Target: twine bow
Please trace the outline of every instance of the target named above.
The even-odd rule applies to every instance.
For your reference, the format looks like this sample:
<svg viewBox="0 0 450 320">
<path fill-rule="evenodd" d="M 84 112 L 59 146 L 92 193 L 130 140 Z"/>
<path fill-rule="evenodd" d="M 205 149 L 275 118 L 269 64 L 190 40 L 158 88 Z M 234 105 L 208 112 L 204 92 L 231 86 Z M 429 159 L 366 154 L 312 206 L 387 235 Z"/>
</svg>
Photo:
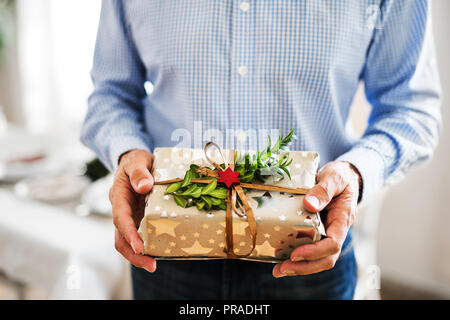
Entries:
<svg viewBox="0 0 450 320">
<path fill-rule="evenodd" d="M 227 171 L 230 176 L 234 173 L 235 149 L 231 150 L 229 164 L 225 170 L 219 165 L 210 159 L 207 154 L 207 150 L 211 147 L 217 147 L 225 165 L 226 161 L 219 146 L 215 142 L 210 142 L 205 145 L 204 150 L 205 158 L 218 170 L 217 173 L 220 177 L 218 182 L 224 182 L 228 188 L 226 204 L 227 202 L 226 211 L 226 225 L 225 229 L 226 239 L 226 246 L 224 250 L 228 258 L 241 258 L 249 256 L 253 251 L 256 245 L 257 225 L 252 208 L 248 203 L 248 199 L 240 185 L 239 181 L 228 184 L 226 177 L 221 180 L 220 178 L 224 177 L 225 174 L 221 174 L 218 172 L 226 173 Z M 233 220 L 232 213 L 233 211 L 241 217 L 246 216 L 252 239 L 252 247 L 249 253 L 242 255 L 238 255 L 234 252 L 233 229 Z M 240 208 L 243 213 L 239 213 L 235 205 L 236 193 L 238 194 L 242 204 Z M 213 175 L 215 174 L 209 171 L 208 175 Z M 238 176 L 239 172 L 235 175 Z"/>
<path fill-rule="evenodd" d="M 220 147 L 215 142 L 208 142 L 204 147 L 204 153 L 206 160 L 214 166 L 219 171 L 215 171 L 205 167 L 201 167 L 197 170 L 200 174 L 216 178 L 220 178 L 216 181 L 225 183 L 228 189 L 226 203 L 225 231 L 226 237 L 226 246 L 224 250 L 228 258 L 244 258 L 249 256 L 254 250 L 256 245 L 257 231 L 257 223 L 255 219 L 253 210 L 249 204 L 248 199 L 242 188 L 242 187 L 250 189 L 269 191 L 275 191 L 296 194 L 306 194 L 309 188 L 293 188 L 270 185 L 266 185 L 250 183 L 241 183 L 238 179 L 230 178 L 230 174 L 238 178 L 239 172 L 234 172 L 235 162 L 235 156 L 236 152 L 234 149 L 230 150 L 230 157 L 228 165 Z M 233 212 L 242 217 L 246 217 L 249 227 L 252 239 L 252 248 L 247 254 L 239 255 L 234 252 L 233 229 Z M 216 147 L 225 165 L 225 169 L 208 157 L 207 150 L 212 147 Z M 170 179 L 172 180 L 157 181 L 154 185 L 160 185 L 183 181 L 183 179 Z M 192 182 L 201 183 L 209 183 L 213 180 L 205 179 L 192 179 Z M 238 194 L 242 204 L 237 201 L 236 196 Z M 237 202 L 239 209 L 235 206 Z"/>
</svg>

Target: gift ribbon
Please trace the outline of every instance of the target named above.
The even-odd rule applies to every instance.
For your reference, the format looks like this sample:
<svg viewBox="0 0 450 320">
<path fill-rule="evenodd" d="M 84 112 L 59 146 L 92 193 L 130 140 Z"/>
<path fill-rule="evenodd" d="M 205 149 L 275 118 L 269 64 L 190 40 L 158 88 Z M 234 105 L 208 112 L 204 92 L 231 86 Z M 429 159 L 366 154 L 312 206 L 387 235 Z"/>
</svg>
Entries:
<svg viewBox="0 0 450 320">
<path fill-rule="evenodd" d="M 243 190 L 242 187 L 259 190 L 270 191 L 275 191 L 296 194 L 305 194 L 310 190 L 307 188 L 294 188 L 248 183 L 243 183 L 239 181 L 228 186 L 226 204 L 227 202 L 225 222 L 226 246 L 224 250 L 228 258 L 244 258 L 249 256 L 254 250 L 256 245 L 257 231 L 257 223 L 252 209 L 248 202 L 248 199 Z M 214 166 L 218 171 L 215 171 L 205 167 L 201 167 L 196 171 L 204 175 L 216 178 L 219 170 L 225 172 L 229 167 L 234 173 L 236 151 L 234 149 L 230 150 L 230 160 L 228 163 L 223 155 L 221 148 L 214 142 L 208 142 L 204 147 L 204 153 L 206 160 Z M 233 229 L 233 212 L 242 217 L 246 217 L 249 227 L 252 239 L 252 248 L 247 254 L 239 255 L 234 252 Z M 216 147 L 225 165 L 225 169 L 209 158 L 207 151 L 212 147 Z M 183 181 L 183 179 L 169 179 L 171 180 L 155 181 L 154 185 L 160 185 Z M 192 179 L 191 182 L 202 183 L 208 183 L 213 180 L 207 179 Z M 236 201 L 236 193 L 241 200 L 242 205 Z M 239 210 L 236 207 L 235 203 L 238 203 Z"/>
<path fill-rule="evenodd" d="M 224 250 L 228 258 L 243 258 L 249 256 L 253 251 L 256 245 L 257 225 L 252 208 L 248 203 L 248 199 L 239 183 L 234 183 L 228 186 L 227 198 L 226 217 L 225 221 L 226 223 L 225 229 L 226 239 L 226 246 Z M 238 194 L 243 206 L 243 213 L 247 218 L 248 223 L 252 239 L 252 247 L 249 253 L 243 255 L 239 255 L 234 252 L 233 229 L 233 219 L 232 212 L 238 212 L 234 204 L 233 198 L 235 198 L 236 193 Z M 216 147 L 225 164 L 227 163 L 220 147 L 215 142 L 210 142 L 205 145 L 204 150 L 205 158 L 215 167 L 220 171 L 225 171 L 229 167 L 234 173 L 235 159 L 235 150 L 231 150 L 230 155 L 230 160 L 228 166 L 224 169 L 208 157 L 207 152 L 210 147 Z"/>
</svg>

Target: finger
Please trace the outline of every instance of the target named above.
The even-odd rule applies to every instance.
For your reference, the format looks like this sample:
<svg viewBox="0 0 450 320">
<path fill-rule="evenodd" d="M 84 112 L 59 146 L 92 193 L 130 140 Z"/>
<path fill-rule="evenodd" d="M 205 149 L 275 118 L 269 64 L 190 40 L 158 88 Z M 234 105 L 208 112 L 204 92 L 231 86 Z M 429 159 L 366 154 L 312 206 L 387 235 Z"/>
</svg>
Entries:
<svg viewBox="0 0 450 320">
<path fill-rule="evenodd" d="M 132 217 L 132 210 L 130 206 L 131 197 L 133 196 L 128 188 L 119 184 L 113 187 L 110 198 L 112 203 L 113 219 L 114 224 L 120 233 L 125 239 L 128 244 L 132 247 L 134 253 L 139 254 L 143 251 L 143 243 L 137 231 L 136 225 Z"/>
<path fill-rule="evenodd" d="M 340 252 L 349 228 L 352 222 L 352 211 L 356 205 L 350 193 L 343 193 L 332 201 L 330 205 L 327 208 L 328 212 L 326 224 L 326 231 L 327 237 L 315 243 L 301 246 L 292 251 L 291 256 L 291 261 L 316 260 Z"/>
<path fill-rule="evenodd" d="M 288 274 L 285 274 L 281 273 L 280 269 L 281 265 L 281 263 L 277 264 L 276 264 L 273 269 L 272 273 L 275 278 L 278 278 L 286 276 Z"/>
<path fill-rule="evenodd" d="M 137 254 L 135 254 L 130 246 L 126 241 L 124 237 L 120 234 L 118 230 L 116 230 L 115 243 L 116 250 L 123 255 L 125 259 L 126 259 L 136 267 L 143 268 L 149 272 L 154 272 L 156 269 L 156 260 L 150 257 Z"/>
<path fill-rule="evenodd" d="M 326 232 L 327 238 L 332 239 L 337 243 L 338 243 L 339 247 L 342 247 L 352 222 L 350 210 L 353 210 L 350 208 L 333 208 L 328 211 Z"/>
<path fill-rule="evenodd" d="M 332 255 L 339 253 L 341 249 L 341 244 L 332 237 L 327 237 L 315 243 L 303 245 L 293 250 L 290 257 L 292 262 L 296 262 L 306 260 L 316 260 Z"/>
<path fill-rule="evenodd" d="M 152 189 L 154 182 L 153 176 L 151 175 L 150 170 L 152 163 L 153 159 L 151 155 L 147 152 L 141 151 L 143 152 L 137 152 L 130 154 L 124 166 L 124 169 L 130 180 L 132 186 L 135 191 L 140 194 L 146 194 Z"/>
<path fill-rule="evenodd" d="M 318 212 L 322 210 L 329 204 L 333 197 L 341 193 L 345 188 L 345 186 L 339 173 L 334 170 L 323 170 L 319 175 L 317 184 L 311 189 L 308 192 L 305 196 L 303 202 L 305 208 L 310 211 L 314 212 Z"/>
<path fill-rule="evenodd" d="M 280 275 L 306 275 L 316 273 L 327 270 L 332 269 L 337 261 L 338 255 L 330 256 L 316 260 L 310 261 L 293 262 L 289 260 L 284 261 L 279 268 Z"/>
</svg>

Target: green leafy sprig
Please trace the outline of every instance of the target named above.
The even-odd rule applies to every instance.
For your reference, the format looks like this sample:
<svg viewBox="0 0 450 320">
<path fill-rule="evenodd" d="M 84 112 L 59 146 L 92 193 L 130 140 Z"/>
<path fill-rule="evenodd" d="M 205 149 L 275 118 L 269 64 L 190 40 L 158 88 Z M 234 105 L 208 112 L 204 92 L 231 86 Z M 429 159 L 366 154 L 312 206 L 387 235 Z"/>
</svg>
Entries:
<svg viewBox="0 0 450 320">
<path fill-rule="evenodd" d="M 274 182 L 278 182 L 284 179 L 284 174 L 291 178 L 290 172 L 288 167 L 293 162 L 288 157 L 289 146 L 296 137 L 292 129 L 287 136 L 283 138 L 279 137 L 276 143 L 272 148 L 271 143 L 271 139 L 269 135 L 269 144 L 263 151 L 259 152 L 252 156 L 246 153 L 243 157 L 239 157 L 236 162 L 238 164 L 234 170 L 241 172 L 239 178 L 241 182 L 251 182 L 254 178 L 264 183 L 268 177 L 272 176 Z M 277 156 L 283 151 L 287 152 L 279 158 Z"/>
<path fill-rule="evenodd" d="M 285 174 L 291 179 L 289 167 L 293 159 L 289 159 L 289 145 L 296 137 L 292 129 L 289 134 L 283 138 L 279 137 L 275 145 L 271 147 L 271 140 L 269 135 L 269 145 L 262 151 L 252 155 L 246 154 L 242 156 L 236 155 L 235 164 L 236 162 L 235 171 L 240 172 L 239 179 L 241 182 L 250 183 L 256 180 L 263 183 L 272 175 L 274 182 L 282 181 Z M 166 189 L 165 194 L 172 194 L 177 205 L 184 208 L 194 206 L 199 210 L 226 210 L 227 189 L 224 184 L 218 183 L 216 178 L 210 177 L 202 174 L 198 172 L 199 166 L 191 163 L 190 169 L 185 174 L 183 181 L 169 184 Z M 192 179 L 207 179 L 212 181 L 208 183 L 203 183 L 193 182 Z M 280 157 L 277 156 L 283 151 L 287 152 Z M 225 164 L 221 164 L 221 168 L 225 168 Z M 241 202 L 238 196 L 237 201 Z M 218 169 L 210 169 L 216 171 Z"/>
<path fill-rule="evenodd" d="M 184 208 L 194 206 L 194 204 L 198 210 L 206 209 L 204 210 L 226 210 L 226 205 L 225 200 L 227 197 L 227 188 L 220 183 L 217 183 L 217 179 L 205 176 L 197 172 L 199 165 L 191 164 L 190 168 L 186 173 L 183 181 L 169 184 L 166 189 L 165 194 L 172 194 L 177 205 Z M 203 179 L 212 180 L 209 184 L 192 182 L 192 179 Z"/>
</svg>

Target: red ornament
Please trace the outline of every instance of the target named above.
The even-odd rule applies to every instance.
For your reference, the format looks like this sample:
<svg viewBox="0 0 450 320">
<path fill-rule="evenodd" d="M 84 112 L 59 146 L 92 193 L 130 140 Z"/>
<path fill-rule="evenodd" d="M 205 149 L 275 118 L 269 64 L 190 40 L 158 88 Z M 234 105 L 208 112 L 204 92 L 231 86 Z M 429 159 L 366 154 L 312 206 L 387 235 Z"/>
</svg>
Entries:
<svg viewBox="0 0 450 320">
<path fill-rule="evenodd" d="M 230 169 L 230 167 L 229 167 L 224 171 L 218 171 L 219 177 L 217 181 L 218 182 L 220 182 L 225 183 L 228 189 L 234 183 L 238 183 L 240 182 L 238 178 L 240 172 L 237 172 Z"/>
</svg>

